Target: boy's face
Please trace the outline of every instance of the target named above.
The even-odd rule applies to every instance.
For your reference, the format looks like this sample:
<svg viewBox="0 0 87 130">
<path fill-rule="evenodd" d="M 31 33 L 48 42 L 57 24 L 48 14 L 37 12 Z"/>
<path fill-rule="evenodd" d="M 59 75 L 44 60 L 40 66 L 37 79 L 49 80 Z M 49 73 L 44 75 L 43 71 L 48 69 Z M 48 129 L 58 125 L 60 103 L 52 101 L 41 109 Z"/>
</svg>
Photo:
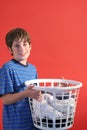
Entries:
<svg viewBox="0 0 87 130">
<path fill-rule="evenodd" d="M 11 48 L 9 48 L 11 52 L 13 55 L 14 59 L 23 64 L 26 65 L 27 60 L 30 54 L 31 46 L 32 45 L 28 45 L 30 44 L 26 41 L 27 42 L 23 42 L 25 41 L 20 39 L 19 41 L 14 41 Z"/>
</svg>

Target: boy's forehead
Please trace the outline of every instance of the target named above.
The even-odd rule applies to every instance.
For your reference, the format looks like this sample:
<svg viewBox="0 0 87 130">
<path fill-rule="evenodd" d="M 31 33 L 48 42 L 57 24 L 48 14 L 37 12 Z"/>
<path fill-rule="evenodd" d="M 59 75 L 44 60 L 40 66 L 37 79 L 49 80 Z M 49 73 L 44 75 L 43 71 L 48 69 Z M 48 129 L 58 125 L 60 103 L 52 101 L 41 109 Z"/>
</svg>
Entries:
<svg viewBox="0 0 87 130">
<path fill-rule="evenodd" d="M 27 40 L 23 38 L 18 38 L 20 39 L 15 39 L 14 42 L 15 43 L 27 42 Z"/>
</svg>

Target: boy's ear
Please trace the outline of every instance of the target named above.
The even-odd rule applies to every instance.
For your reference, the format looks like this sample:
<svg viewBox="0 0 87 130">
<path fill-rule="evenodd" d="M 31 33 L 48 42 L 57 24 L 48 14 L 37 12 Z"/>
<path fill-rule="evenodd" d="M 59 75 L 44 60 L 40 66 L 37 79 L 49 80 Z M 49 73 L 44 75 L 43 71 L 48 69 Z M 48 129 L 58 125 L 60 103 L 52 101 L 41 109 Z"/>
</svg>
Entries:
<svg viewBox="0 0 87 130">
<path fill-rule="evenodd" d="M 8 48 L 12 56 L 13 52 L 12 49 L 9 47 Z"/>
<path fill-rule="evenodd" d="M 31 47 L 33 46 L 29 45 L 30 50 L 33 48 Z"/>
</svg>

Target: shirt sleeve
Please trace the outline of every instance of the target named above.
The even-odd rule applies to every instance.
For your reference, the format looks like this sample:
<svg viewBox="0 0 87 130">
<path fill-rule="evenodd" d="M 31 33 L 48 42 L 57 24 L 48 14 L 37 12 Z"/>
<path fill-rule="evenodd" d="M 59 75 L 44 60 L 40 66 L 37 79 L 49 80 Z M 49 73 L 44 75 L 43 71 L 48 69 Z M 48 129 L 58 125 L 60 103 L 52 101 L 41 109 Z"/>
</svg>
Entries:
<svg viewBox="0 0 87 130">
<path fill-rule="evenodd" d="M 14 92 L 12 80 L 11 70 L 7 67 L 3 66 L 0 71 L 0 96 L 2 96 L 4 94 L 13 93 Z"/>
</svg>

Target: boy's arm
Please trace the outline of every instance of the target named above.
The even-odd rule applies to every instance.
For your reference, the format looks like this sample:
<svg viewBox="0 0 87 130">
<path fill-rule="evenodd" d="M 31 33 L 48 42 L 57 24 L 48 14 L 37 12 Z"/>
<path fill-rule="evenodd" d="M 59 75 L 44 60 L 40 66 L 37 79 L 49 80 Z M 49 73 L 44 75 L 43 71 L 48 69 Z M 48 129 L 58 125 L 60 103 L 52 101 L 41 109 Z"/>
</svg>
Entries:
<svg viewBox="0 0 87 130">
<path fill-rule="evenodd" d="M 16 103 L 18 101 L 23 99 L 24 98 L 29 97 L 37 100 L 40 101 L 42 100 L 41 92 L 37 90 L 34 90 L 33 87 L 35 86 L 30 86 L 28 87 L 24 90 L 24 91 L 16 93 L 8 94 L 3 95 L 2 98 L 3 104 L 7 105 L 10 104 Z"/>
</svg>

